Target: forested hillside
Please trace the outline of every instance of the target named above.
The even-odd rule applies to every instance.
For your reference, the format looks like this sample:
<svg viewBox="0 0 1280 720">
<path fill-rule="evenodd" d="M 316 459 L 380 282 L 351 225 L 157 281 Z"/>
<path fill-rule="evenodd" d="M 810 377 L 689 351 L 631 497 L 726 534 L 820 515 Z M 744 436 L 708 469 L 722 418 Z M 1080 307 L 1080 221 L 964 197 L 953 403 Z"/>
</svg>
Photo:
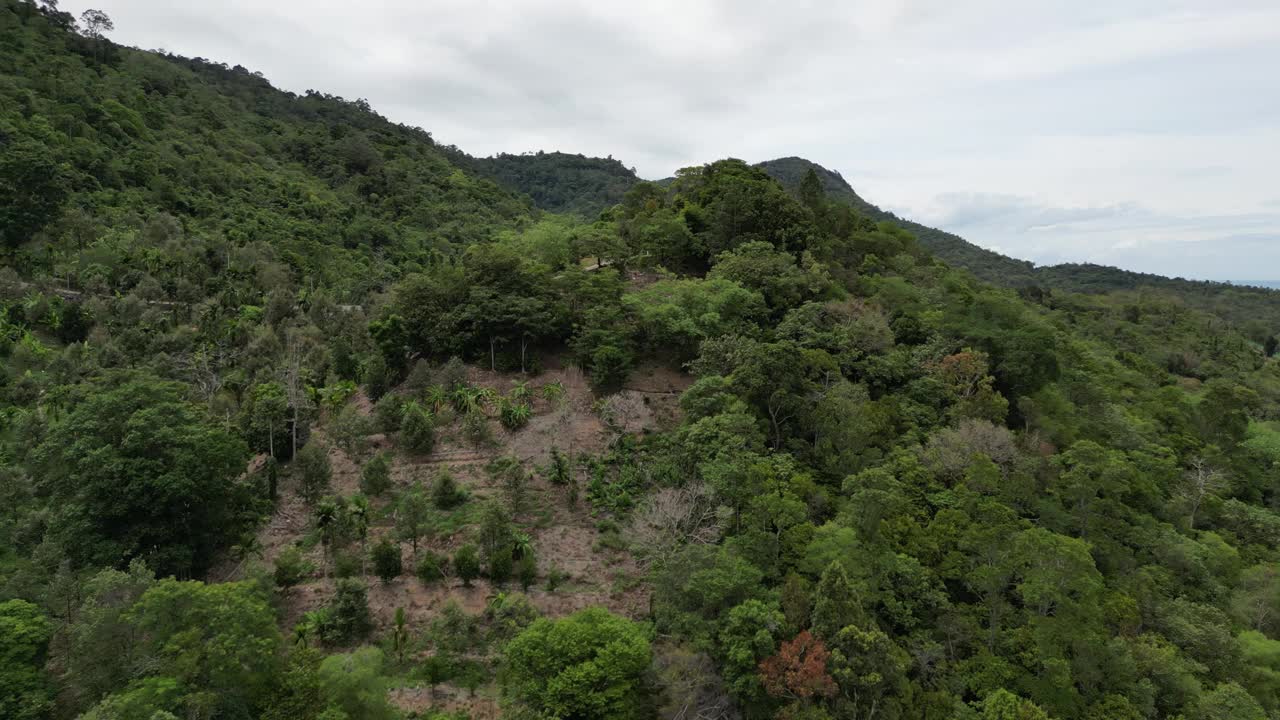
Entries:
<svg viewBox="0 0 1280 720">
<path fill-rule="evenodd" d="M 540 151 L 523 154 L 501 154 L 485 158 L 475 158 L 452 146 L 447 149 L 449 158 L 457 165 L 490 179 L 514 193 L 528 195 L 537 207 L 553 212 L 573 214 L 593 219 L 603 210 L 620 202 L 626 192 L 639 180 L 634 171 L 615 159 L 590 158 L 579 154 Z"/>
<path fill-rule="evenodd" d="M 910 230 L 929 251 L 952 266 L 966 269 L 982 280 L 1007 287 L 1041 292 L 1052 289 L 1072 292 L 1105 293 L 1120 291 L 1144 291 L 1160 293 L 1194 308 L 1209 312 L 1239 327 L 1258 343 L 1264 343 L 1280 329 L 1280 291 L 1215 282 L 1185 280 L 1097 265 L 1069 263 L 1041 267 L 982 248 L 958 236 L 902 218 L 868 203 L 856 194 L 841 176 L 810 161 L 793 157 L 759 163 L 763 169 L 794 193 L 798 193 L 804 174 L 813 169 L 831 199 L 849 204 L 860 212 L 876 220 L 887 220 Z"/>
<path fill-rule="evenodd" d="M 808 167 L 791 187 L 737 159 L 683 169 L 668 183 L 636 182 L 600 213 L 577 214 L 613 186 L 583 181 L 584 196 L 517 194 L 424 131 L 391 124 L 360 101 L 280 92 L 248 70 L 114 46 L 103 18 L 0 0 L 0 480 L 0 720 L 525 718 L 634 719 L 1263 720 L 1280 717 L 1280 367 L 1236 325 L 1168 294 L 1009 290 L 943 262 L 909 229 L 852 206 Z M 565 215 L 531 207 L 525 196 L 573 210 Z"/>
</svg>

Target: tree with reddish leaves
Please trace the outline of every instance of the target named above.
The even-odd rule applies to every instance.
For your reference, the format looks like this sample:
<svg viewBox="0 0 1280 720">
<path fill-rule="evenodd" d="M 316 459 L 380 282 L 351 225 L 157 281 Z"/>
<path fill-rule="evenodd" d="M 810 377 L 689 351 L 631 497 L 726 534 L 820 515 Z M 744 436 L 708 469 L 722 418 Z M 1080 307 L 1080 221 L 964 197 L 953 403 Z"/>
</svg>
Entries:
<svg viewBox="0 0 1280 720">
<path fill-rule="evenodd" d="M 836 692 L 836 684 L 827 670 L 829 652 L 821 640 L 806 630 L 801 632 L 793 639 L 783 643 L 778 653 L 762 661 L 759 666 L 761 678 L 766 690 L 771 696 L 796 700 L 808 700 L 815 697 L 832 697 Z"/>
</svg>

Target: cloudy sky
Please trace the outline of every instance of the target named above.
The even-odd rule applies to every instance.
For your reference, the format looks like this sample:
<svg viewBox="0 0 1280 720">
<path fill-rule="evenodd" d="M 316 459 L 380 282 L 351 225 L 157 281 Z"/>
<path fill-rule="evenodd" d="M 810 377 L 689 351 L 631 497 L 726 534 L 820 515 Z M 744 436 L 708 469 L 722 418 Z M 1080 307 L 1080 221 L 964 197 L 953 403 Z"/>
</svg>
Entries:
<svg viewBox="0 0 1280 720">
<path fill-rule="evenodd" d="M 369 102 L 394 121 L 420 126 L 476 155 L 543 149 L 616 157 L 649 179 L 667 176 L 680 167 L 731 155 L 752 161 L 797 154 L 839 171 L 865 199 L 913 219 L 948 229 L 986 247 L 1041 263 L 1092 261 L 1157 273 L 1212 279 L 1280 280 L 1280 4 L 1273 0 L 830 0 L 826 2 L 739 0 L 564 1 L 378 0 L 351 2 L 277 0 L 62 0 L 63 10 L 99 7 L 114 17 L 117 42 L 238 64 L 263 72 L 277 87 L 298 92 L 311 88 Z"/>
</svg>

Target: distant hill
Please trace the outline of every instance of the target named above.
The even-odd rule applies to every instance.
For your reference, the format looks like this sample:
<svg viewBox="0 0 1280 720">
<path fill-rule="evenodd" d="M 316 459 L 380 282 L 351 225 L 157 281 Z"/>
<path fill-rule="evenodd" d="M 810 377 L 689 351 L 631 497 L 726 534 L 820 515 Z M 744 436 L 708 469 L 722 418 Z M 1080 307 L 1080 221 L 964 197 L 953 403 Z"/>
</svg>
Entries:
<svg viewBox="0 0 1280 720">
<path fill-rule="evenodd" d="M 472 157 L 455 148 L 450 151 L 450 159 L 453 163 L 491 180 L 511 191 L 527 195 L 538 208 L 553 212 L 571 213 L 592 218 L 604 209 L 620 202 L 623 196 L 639 179 L 634 171 L 613 158 L 595 158 L 559 152 L 542 152 L 519 154 L 502 154 L 485 158 Z"/>
<path fill-rule="evenodd" d="M 1009 257 L 980 247 L 956 235 L 917 223 L 881 209 L 860 197 L 840 174 L 803 158 L 785 157 L 757 164 L 794 194 L 808 170 L 812 168 L 821 180 L 829 198 L 846 203 L 874 219 L 894 222 L 910 230 L 924 247 L 949 264 L 967 269 L 982 280 L 1008 286 L 1018 287 L 1036 284 L 1034 264 Z"/>
<path fill-rule="evenodd" d="M 1242 328 L 1259 340 L 1274 332 L 1280 324 L 1280 290 L 1237 284 L 1172 278 L 1088 263 L 1071 263 L 1037 267 L 1031 262 L 1015 259 L 981 247 L 956 235 L 911 221 L 879 208 L 860 197 L 840 174 L 803 158 L 788 157 L 759 163 L 760 167 L 795 194 L 808 169 L 813 169 L 823 184 L 829 198 L 846 203 L 875 219 L 892 221 L 912 231 L 923 246 L 948 264 L 966 269 L 987 282 L 1018 289 L 1034 287 L 1084 293 L 1153 290 L 1171 294 L 1189 306 L 1212 313 Z"/>
</svg>

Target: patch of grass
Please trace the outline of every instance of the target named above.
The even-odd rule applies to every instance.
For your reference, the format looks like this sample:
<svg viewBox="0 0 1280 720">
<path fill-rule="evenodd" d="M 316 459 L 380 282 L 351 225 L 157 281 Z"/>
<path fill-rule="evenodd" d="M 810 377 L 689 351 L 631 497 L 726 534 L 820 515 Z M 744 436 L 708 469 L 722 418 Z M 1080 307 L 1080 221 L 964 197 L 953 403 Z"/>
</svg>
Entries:
<svg viewBox="0 0 1280 720">
<path fill-rule="evenodd" d="M 478 523 L 482 503 L 474 502 L 467 502 L 448 511 L 432 510 L 428 524 L 430 532 L 438 536 L 450 536 L 458 533 L 467 527 Z"/>
</svg>

